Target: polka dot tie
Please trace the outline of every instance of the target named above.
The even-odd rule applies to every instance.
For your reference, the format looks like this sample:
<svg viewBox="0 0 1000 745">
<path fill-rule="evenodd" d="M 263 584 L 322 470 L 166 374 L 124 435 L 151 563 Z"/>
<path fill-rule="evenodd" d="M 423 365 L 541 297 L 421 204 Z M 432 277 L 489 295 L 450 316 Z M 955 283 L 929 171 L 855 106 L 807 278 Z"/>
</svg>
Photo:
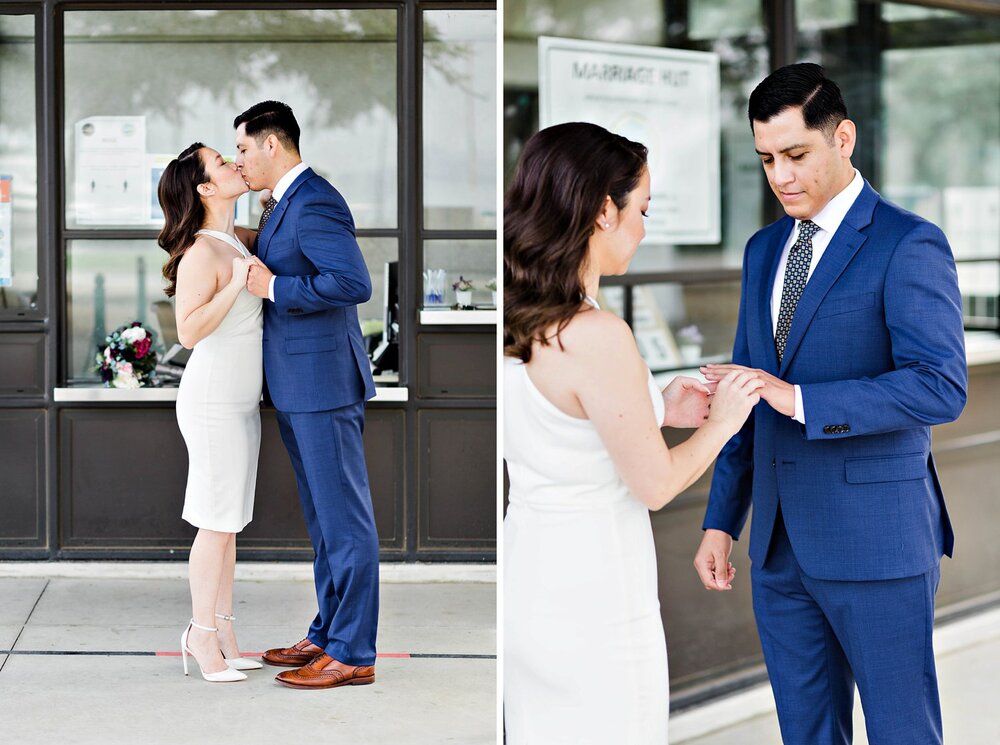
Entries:
<svg viewBox="0 0 1000 745">
<path fill-rule="evenodd" d="M 258 228 L 258 237 L 262 233 L 267 222 L 275 209 L 276 201 L 273 197 L 268 199 L 261 216 Z"/>
<path fill-rule="evenodd" d="M 800 223 L 797 239 L 791 248 L 786 262 L 777 326 L 775 333 L 775 342 L 779 364 L 781 363 L 796 308 L 807 282 L 812 256 L 812 238 L 820 229 L 814 222 L 806 220 Z"/>
</svg>

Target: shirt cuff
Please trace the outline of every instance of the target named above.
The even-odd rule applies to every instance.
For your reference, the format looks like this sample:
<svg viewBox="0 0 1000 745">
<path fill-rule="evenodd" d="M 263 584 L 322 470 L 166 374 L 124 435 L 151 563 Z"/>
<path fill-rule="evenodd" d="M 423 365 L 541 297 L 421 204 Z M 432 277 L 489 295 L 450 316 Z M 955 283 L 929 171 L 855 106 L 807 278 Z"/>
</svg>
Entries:
<svg viewBox="0 0 1000 745">
<path fill-rule="evenodd" d="M 272 275 L 272 276 L 269 282 L 268 297 L 271 302 L 275 302 L 275 298 L 274 291 L 275 285 L 276 275 Z"/>
<path fill-rule="evenodd" d="M 795 398 L 794 411 L 792 419 L 799 422 L 805 426 L 805 419 L 801 387 L 798 385 L 793 385 Z"/>
</svg>

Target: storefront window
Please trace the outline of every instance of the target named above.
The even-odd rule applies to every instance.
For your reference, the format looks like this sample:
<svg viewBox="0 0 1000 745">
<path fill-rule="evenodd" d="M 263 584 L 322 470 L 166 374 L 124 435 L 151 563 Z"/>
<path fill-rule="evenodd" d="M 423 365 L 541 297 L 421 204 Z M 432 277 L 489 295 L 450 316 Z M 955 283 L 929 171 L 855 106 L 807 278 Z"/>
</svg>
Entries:
<svg viewBox="0 0 1000 745">
<path fill-rule="evenodd" d="M 533 39 L 540 35 L 630 43 L 658 45 L 663 43 L 666 27 L 663 0 L 622 0 L 612 3 L 602 0 L 512 0 L 505 4 L 504 36 L 512 39 L 523 38 Z"/>
<path fill-rule="evenodd" d="M 494 306 L 489 282 L 496 280 L 496 240 L 451 239 L 447 240 L 429 240 L 424 242 L 425 267 L 423 304 L 426 309 L 439 305 L 452 306 L 457 302 L 453 284 L 463 278 L 473 284 L 471 300 L 474 307 Z"/>
<path fill-rule="evenodd" d="M 423 208 L 423 262 L 420 305 L 425 309 L 442 310 L 458 305 L 462 310 L 495 308 L 490 282 L 496 279 L 497 214 L 496 201 L 496 48 L 497 18 L 494 10 L 432 10 L 422 14 L 423 33 L 421 157 Z M 463 279 L 467 281 L 460 296 L 452 286 Z"/>
<path fill-rule="evenodd" d="M 829 28 L 819 32 L 799 34 L 801 58 L 823 64 L 830 76 L 842 85 L 851 118 L 858 124 L 859 142 L 853 162 L 887 199 L 928 219 L 945 231 L 958 264 L 966 325 L 970 328 L 997 328 L 997 299 L 1000 294 L 1000 18 L 888 3 L 862 17 L 863 2 L 858 5 L 857 27 Z M 810 25 L 800 15 L 800 29 Z M 865 46 L 858 46 L 856 38 L 866 38 Z"/>
<path fill-rule="evenodd" d="M 690 39 L 711 39 L 764 33 L 762 10 L 763 4 L 741 0 L 695 0 L 689 4 L 689 20 L 687 33 Z"/>
<path fill-rule="evenodd" d="M 71 383 L 98 378 L 92 362 L 98 346 L 103 346 L 105 336 L 119 327 L 137 320 L 153 330 L 156 336 L 156 349 L 161 355 L 177 342 L 173 319 L 174 310 L 173 301 L 162 293 L 165 285 L 161 270 L 166 255 L 153 240 L 75 240 L 69 242 L 67 254 L 67 281 L 69 356 L 67 375 Z M 381 335 L 385 297 L 385 263 L 396 261 L 399 244 L 395 238 L 360 237 L 359 243 L 371 272 L 373 288 L 371 299 L 358 307 L 359 320 L 366 335 Z"/>
<path fill-rule="evenodd" d="M 347 199 L 359 231 L 358 241 L 372 276 L 372 299 L 357 309 L 365 334 L 380 335 L 384 317 L 386 263 L 398 261 L 399 236 L 369 235 L 370 231 L 398 230 L 397 12 L 393 10 L 359 10 L 66 12 L 65 17 L 65 64 L 66 228 L 72 231 L 100 230 L 101 240 L 69 240 L 67 246 L 68 380 L 75 383 L 96 378 L 91 359 L 105 334 L 136 319 L 157 331 L 161 353 L 176 341 L 171 331 L 172 303 L 162 293 L 161 268 L 166 256 L 152 238 L 163 223 L 156 197 L 157 180 L 165 165 L 192 142 L 201 141 L 230 157 L 234 155 L 233 118 L 252 104 L 271 98 L 290 104 L 302 129 L 300 147 L 303 160 L 332 183 Z M 261 208 L 254 193 L 237 203 L 237 224 L 256 226 Z M 125 228 L 133 233 L 127 239 L 114 236 Z M 150 238 L 133 241 L 135 230 Z M 170 73 L 161 72 L 168 59 Z"/>
<path fill-rule="evenodd" d="M 67 364 L 67 377 L 72 381 L 99 377 L 94 369 L 94 357 L 108 335 L 120 326 L 139 321 L 154 331 L 157 351 L 161 353 L 178 339 L 164 337 L 164 327 L 169 333 L 173 311 L 172 302 L 162 293 L 165 283 L 161 271 L 165 254 L 153 240 L 78 240 L 69 242 L 66 262 L 67 319 L 70 354 Z M 161 321 L 165 312 L 167 322 Z"/>
<path fill-rule="evenodd" d="M 800 32 L 853 25 L 856 20 L 856 0 L 795 0 L 795 10 Z"/>
<path fill-rule="evenodd" d="M 492 11 L 442 11 L 427 11 L 423 15 L 423 124 L 422 128 L 424 228 L 451 230 L 491 230 L 496 228 L 496 13 Z"/>
<path fill-rule="evenodd" d="M 19 16 L 0 16 L 0 90 L 3 96 L 0 111 L 0 316 L 14 315 L 38 308 L 38 248 L 35 59 L 35 17 L 31 15 Z"/>
<path fill-rule="evenodd" d="M 290 104 L 302 129 L 301 148 L 303 159 L 338 188 L 349 203 L 359 228 L 391 228 L 397 226 L 397 94 L 396 11 L 364 10 L 161 11 L 69 12 L 65 14 L 65 63 L 66 225 L 71 228 L 156 226 L 160 220 L 155 202 L 155 181 L 164 164 L 194 141 L 201 141 L 227 155 L 234 155 L 233 118 L 260 100 L 277 99 Z M 245 224 L 257 224 L 260 206 L 253 198 L 243 204 Z"/>
</svg>

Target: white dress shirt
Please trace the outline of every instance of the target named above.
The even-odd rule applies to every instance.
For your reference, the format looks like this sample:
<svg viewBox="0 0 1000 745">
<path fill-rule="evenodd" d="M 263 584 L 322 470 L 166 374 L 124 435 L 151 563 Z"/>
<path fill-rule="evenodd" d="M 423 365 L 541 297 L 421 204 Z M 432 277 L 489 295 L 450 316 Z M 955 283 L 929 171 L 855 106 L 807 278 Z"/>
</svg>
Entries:
<svg viewBox="0 0 1000 745">
<path fill-rule="evenodd" d="M 851 182 L 825 205 L 811 220 L 819 229 L 812 237 L 812 256 L 807 277 L 807 284 L 837 229 L 863 189 L 864 179 L 856 168 L 855 175 Z M 801 220 L 796 220 L 794 228 L 784 246 L 778 265 L 771 299 L 772 333 L 776 332 L 781 302 L 785 270 L 789 253 L 799 234 Z M 795 406 L 792 418 L 805 425 L 805 417 L 800 386 L 794 384 Z"/>
<path fill-rule="evenodd" d="M 308 168 L 307 164 L 301 162 L 293 167 L 281 177 L 273 189 L 271 198 L 275 200 L 275 207 L 294 180 L 304 171 Z M 271 301 L 275 303 L 274 290 L 276 276 L 272 276 L 269 285 L 268 292 L 268 296 Z"/>
</svg>

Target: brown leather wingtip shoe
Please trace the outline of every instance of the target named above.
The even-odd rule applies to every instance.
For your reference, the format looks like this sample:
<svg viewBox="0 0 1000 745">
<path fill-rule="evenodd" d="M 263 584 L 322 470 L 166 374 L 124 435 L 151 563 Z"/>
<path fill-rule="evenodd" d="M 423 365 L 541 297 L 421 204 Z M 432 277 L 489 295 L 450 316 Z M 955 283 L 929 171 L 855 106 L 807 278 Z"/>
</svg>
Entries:
<svg viewBox="0 0 1000 745">
<path fill-rule="evenodd" d="M 323 653 L 305 666 L 298 669 L 279 673 L 274 680 L 288 687 L 306 689 L 324 689 L 350 685 L 367 685 L 375 682 L 375 666 L 353 666 L 342 663 Z"/>
<path fill-rule="evenodd" d="M 290 667 L 299 667 L 307 664 L 319 655 L 323 653 L 323 649 L 306 638 L 288 648 L 277 648 L 266 651 L 262 656 L 262 660 L 270 665 Z"/>
</svg>

